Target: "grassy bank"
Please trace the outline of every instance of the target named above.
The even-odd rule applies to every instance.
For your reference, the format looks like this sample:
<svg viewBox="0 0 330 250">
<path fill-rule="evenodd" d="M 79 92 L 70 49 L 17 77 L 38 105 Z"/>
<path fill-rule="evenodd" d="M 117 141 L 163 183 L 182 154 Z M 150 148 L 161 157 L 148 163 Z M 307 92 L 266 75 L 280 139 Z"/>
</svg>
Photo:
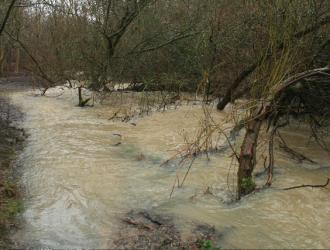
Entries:
<svg viewBox="0 0 330 250">
<path fill-rule="evenodd" d="M 16 225 L 15 220 L 17 214 L 22 211 L 23 208 L 18 189 L 17 181 L 14 174 L 14 165 L 17 157 L 17 153 L 22 149 L 24 137 L 24 133 L 22 130 L 12 126 L 12 122 L 21 118 L 21 115 L 17 109 L 10 104 L 6 98 L 0 96 L 0 249 L 10 247 L 11 243 L 9 239 L 9 234 L 11 230 L 14 230 Z"/>
</svg>

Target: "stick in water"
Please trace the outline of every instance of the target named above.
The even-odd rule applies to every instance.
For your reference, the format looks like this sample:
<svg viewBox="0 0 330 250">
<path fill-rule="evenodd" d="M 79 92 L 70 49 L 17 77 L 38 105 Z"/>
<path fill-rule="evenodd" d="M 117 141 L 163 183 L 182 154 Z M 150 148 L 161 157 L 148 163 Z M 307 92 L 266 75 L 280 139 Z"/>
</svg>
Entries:
<svg viewBox="0 0 330 250">
<path fill-rule="evenodd" d="M 317 185 L 304 185 L 304 184 L 299 186 L 295 186 L 282 189 L 284 190 L 289 190 L 294 189 L 307 187 L 318 188 L 326 187 L 329 183 L 330 181 L 330 179 L 328 178 L 326 183 L 322 185 L 323 184 Z"/>
</svg>

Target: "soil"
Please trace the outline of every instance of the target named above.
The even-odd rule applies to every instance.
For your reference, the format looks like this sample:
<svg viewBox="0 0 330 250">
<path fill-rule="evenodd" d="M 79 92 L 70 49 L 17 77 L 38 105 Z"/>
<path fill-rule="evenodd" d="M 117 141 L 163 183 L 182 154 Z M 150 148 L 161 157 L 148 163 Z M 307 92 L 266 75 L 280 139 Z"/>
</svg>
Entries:
<svg viewBox="0 0 330 250">
<path fill-rule="evenodd" d="M 24 131 L 14 126 L 14 122 L 22 119 L 22 113 L 17 108 L 10 104 L 8 99 L 4 96 L 0 95 L 0 248 L 2 249 L 11 247 L 11 243 L 9 239 L 9 233 L 17 227 L 16 218 L 17 214 L 22 211 L 22 204 L 16 179 L 15 162 L 17 157 L 17 153 L 22 149 L 25 136 Z"/>
</svg>

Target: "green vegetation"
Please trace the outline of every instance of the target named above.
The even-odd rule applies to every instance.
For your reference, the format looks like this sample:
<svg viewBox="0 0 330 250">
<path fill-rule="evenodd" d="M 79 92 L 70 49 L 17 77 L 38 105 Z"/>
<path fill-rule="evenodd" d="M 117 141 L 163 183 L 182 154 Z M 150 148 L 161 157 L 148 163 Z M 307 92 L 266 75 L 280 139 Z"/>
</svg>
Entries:
<svg viewBox="0 0 330 250">
<path fill-rule="evenodd" d="M 9 245 L 8 234 L 9 229 L 15 224 L 15 220 L 17 215 L 23 210 L 23 205 L 20 199 L 19 193 L 17 189 L 17 186 L 15 182 L 9 181 L 10 177 L 9 169 L 4 169 L 4 166 L 0 163 L 0 221 L 0 247 L 4 247 Z"/>
<path fill-rule="evenodd" d="M 18 200 L 17 201 L 17 197 L 3 196 L 2 199 L 3 206 L 1 207 L 0 214 L 0 221 L 6 221 L 11 218 L 15 217 L 16 215 L 22 211 L 23 207 L 22 203 Z"/>
<path fill-rule="evenodd" d="M 0 119 L 0 193 L 0 248 L 8 248 L 10 244 L 8 237 L 8 232 L 15 224 L 16 216 L 23 210 L 23 206 L 15 179 L 12 172 L 12 163 L 15 159 L 16 153 L 22 145 L 23 136 L 20 130 L 10 126 L 8 120 Z M 0 113 L 6 114 L 4 113 L 12 114 L 7 116 L 8 117 L 18 115 L 18 112 L 12 106 L 8 105 L 8 101 L 1 97 L 0 100 Z"/>
<path fill-rule="evenodd" d="M 255 189 L 256 185 L 252 177 L 244 177 L 242 180 L 242 181 L 241 185 L 244 190 L 248 193 L 252 192 Z"/>
<path fill-rule="evenodd" d="M 213 250 L 214 248 L 213 249 L 213 244 L 212 240 L 201 240 L 200 245 L 200 249 L 203 250 Z"/>
</svg>

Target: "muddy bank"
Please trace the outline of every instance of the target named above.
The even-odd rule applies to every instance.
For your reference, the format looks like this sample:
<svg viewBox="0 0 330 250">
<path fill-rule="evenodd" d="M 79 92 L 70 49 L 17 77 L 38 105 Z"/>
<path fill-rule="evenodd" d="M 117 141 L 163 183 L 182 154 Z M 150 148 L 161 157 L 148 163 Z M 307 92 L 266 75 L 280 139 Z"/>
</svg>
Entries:
<svg viewBox="0 0 330 250">
<path fill-rule="evenodd" d="M 117 249 L 207 249 L 220 248 L 218 241 L 222 238 L 222 234 L 216 231 L 214 227 L 206 224 L 194 224 L 192 231 L 183 236 L 179 229 L 176 227 L 175 219 L 169 216 L 160 215 L 151 211 L 142 210 L 140 211 L 132 211 L 122 218 L 122 226 L 119 234 L 115 237 L 114 246 Z"/>
<path fill-rule="evenodd" d="M 22 149 L 25 135 L 24 131 L 15 127 L 14 123 L 22 119 L 22 115 L 17 108 L 11 105 L 6 97 L 0 95 L 0 248 L 6 248 L 12 246 L 9 237 L 10 232 L 16 228 L 17 226 L 15 219 L 16 215 L 22 210 L 22 205 L 15 176 L 15 168 L 14 164 L 19 151 Z"/>
</svg>

